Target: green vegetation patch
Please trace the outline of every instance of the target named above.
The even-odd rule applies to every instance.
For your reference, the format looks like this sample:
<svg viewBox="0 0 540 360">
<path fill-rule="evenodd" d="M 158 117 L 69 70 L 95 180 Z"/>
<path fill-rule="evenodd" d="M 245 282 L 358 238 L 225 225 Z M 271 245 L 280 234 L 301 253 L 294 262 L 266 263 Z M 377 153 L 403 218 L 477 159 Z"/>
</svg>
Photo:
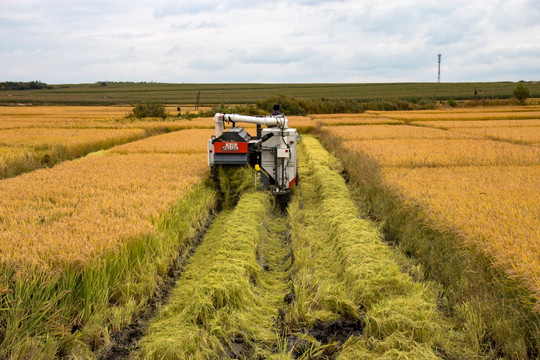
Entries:
<svg viewBox="0 0 540 360">
<path fill-rule="evenodd" d="M 171 296 L 171 300 L 158 314 L 140 345 L 139 358 L 217 359 L 226 358 L 267 358 L 273 356 L 279 343 L 278 308 L 284 305 L 283 295 L 287 289 L 287 251 L 279 234 L 287 233 L 282 220 L 273 220 L 269 213 L 272 207 L 270 195 L 262 192 L 243 194 L 234 210 L 227 210 L 220 214 L 189 261 Z"/>
<path fill-rule="evenodd" d="M 101 104 L 133 104 L 142 101 L 159 101 L 169 104 L 194 104 L 199 96 L 200 102 L 206 106 L 224 103 L 229 104 L 254 104 L 269 97 L 278 97 L 284 95 L 304 100 L 326 98 L 357 99 L 363 102 L 380 99 L 402 99 L 415 102 L 424 99 L 446 100 L 452 98 L 456 100 L 475 99 L 510 98 L 516 83 L 512 82 L 462 83 L 361 83 L 261 84 L 191 84 L 98 82 L 93 84 L 64 84 L 54 85 L 50 88 L 25 90 L 8 90 L 11 97 L 4 97 L 3 103 L 64 104 L 78 104 L 82 105 Z M 530 97 L 540 97 L 540 82 L 529 82 L 525 84 L 530 90 Z"/>
</svg>

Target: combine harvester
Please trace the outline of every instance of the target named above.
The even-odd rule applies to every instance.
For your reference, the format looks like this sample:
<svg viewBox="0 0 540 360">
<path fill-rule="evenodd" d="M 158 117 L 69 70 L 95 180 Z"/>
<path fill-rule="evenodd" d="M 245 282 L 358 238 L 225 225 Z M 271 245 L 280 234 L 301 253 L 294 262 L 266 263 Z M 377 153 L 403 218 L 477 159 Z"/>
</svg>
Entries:
<svg viewBox="0 0 540 360">
<path fill-rule="evenodd" d="M 288 202 L 292 187 L 298 183 L 297 166 L 297 142 L 301 139 L 295 128 L 288 128 L 288 119 L 283 115 L 271 115 L 263 117 L 216 113 L 214 117 L 215 127 L 215 133 L 208 142 L 208 162 L 214 179 L 217 179 L 217 166 L 227 167 L 232 166 L 240 166 L 248 164 L 257 171 L 260 188 L 271 191 L 276 197 L 279 203 L 283 204 Z M 236 122 L 257 124 L 257 137 L 252 137 L 241 127 L 236 127 Z M 225 123 L 232 123 L 232 127 L 225 132 Z M 268 126 L 263 130 L 262 125 Z"/>
</svg>

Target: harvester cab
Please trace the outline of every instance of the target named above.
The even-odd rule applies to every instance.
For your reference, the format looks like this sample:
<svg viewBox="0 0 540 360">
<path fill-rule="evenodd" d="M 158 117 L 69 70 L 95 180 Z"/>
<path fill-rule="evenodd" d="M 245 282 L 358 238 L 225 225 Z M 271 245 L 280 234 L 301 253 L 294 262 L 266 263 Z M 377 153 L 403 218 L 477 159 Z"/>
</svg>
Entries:
<svg viewBox="0 0 540 360">
<path fill-rule="evenodd" d="M 271 115 L 264 117 L 216 113 L 214 117 L 215 133 L 208 142 L 208 164 L 215 175 L 218 166 L 235 166 L 248 164 L 258 171 L 259 186 L 270 191 L 277 196 L 288 196 L 292 187 L 297 183 L 297 143 L 300 138 L 296 130 L 287 126 L 288 120 L 284 115 Z M 251 136 L 241 127 L 237 127 L 235 123 L 248 123 L 257 125 L 257 136 Z M 232 127 L 225 131 L 225 123 L 231 123 Z M 267 128 L 262 128 L 263 124 Z"/>
</svg>

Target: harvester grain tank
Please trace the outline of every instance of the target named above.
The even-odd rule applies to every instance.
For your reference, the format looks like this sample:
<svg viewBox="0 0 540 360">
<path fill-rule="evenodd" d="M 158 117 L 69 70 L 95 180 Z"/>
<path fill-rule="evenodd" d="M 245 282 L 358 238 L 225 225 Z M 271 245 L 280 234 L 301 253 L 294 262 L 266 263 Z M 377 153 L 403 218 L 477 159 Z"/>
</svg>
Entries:
<svg viewBox="0 0 540 360">
<path fill-rule="evenodd" d="M 248 164 L 260 172 L 260 186 L 278 196 L 289 195 L 291 189 L 297 182 L 297 144 L 300 138 L 295 128 L 288 128 L 288 120 L 284 115 L 252 116 L 216 113 L 214 117 L 215 133 L 208 142 L 208 164 L 215 174 L 217 166 L 235 166 Z M 257 125 L 257 136 L 250 136 L 243 127 L 237 127 L 235 123 L 248 123 Z M 231 123 L 232 127 L 225 131 L 225 123 Z"/>
</svg>

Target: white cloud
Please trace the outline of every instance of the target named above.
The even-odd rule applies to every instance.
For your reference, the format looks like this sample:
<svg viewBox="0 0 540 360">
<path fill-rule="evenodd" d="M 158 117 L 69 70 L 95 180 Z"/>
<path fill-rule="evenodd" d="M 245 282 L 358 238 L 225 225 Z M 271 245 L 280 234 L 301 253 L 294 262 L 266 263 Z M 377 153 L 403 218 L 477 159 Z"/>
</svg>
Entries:
<svg viewBox="0 0 540 360">
<path fill-rule="evenodd" d="M 540 29 L 537 20 L 540 16 L 540 4 L 533 0 L 516 1 L 460 0 L 442 3 L 432 0 L 406 1 L 350 0 L 283 0 L 279 1 L 223 0 L 151 1 L 103 0 L 93 1 L 71 0 L 19 0 L 0 5 L 0 67 L 2 80 L 40 80 L 50 83 L 72 83 L 111 80 L 183 82 L 347 82 L 436 81 L 436 55 L 440 52 L 443 56 L 442 80 L 450 81 L 538 80 L 540 76 L 539 60 Z"/>
</svg>

